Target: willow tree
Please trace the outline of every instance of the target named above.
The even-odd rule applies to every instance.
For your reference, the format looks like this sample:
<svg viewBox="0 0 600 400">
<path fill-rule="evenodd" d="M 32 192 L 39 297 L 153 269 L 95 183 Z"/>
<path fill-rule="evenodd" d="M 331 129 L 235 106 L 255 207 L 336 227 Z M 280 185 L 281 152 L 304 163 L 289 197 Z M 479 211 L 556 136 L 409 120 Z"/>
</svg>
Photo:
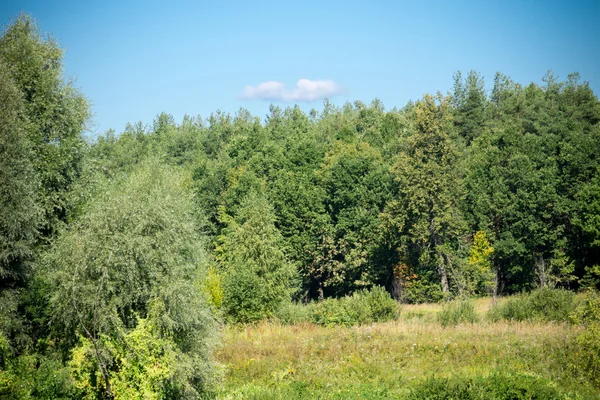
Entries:
<svg viewBox="0 0 600 400">
<path fill-rule="evenodd" d="M 26 135 L 26 119 L 24 115 L 24 107 L 21 94 L 14 82 L 6 64 L 0 59 L 0 134 L 0 203 L 1 207 L 0 218 L 0 279 L 3 283 L 0 287 L 23 281 L 28 271 L 27 263 L 31 259 L 41 215 L 37 199 L 37 187 L 38 177 L 32 165 L 33 152 L 29 141 Z"/>
<path fill-rule="evenodd" d="M 24 14 L 16 18 L 4 31 L 0 39 L 0 59 L 4 64 L 13 83 L 20 94 L 22 102 L 22 115 L 27 121 L 22 132 L 28 140 L 31 152 L 30 161 L 39 181 L 36 183 L 37 201 L 44 213 L 41 228 L 42 233 L 50 234 L 56 229 L 60 222 L 65 220 L 70 206 L 68 192 L 80 173 L 82 159 L 86 144 L 82 134 L 85 130 L 90 113 L 88 102 L 71 81 L 65 78 L 63 68 L 63 51 L 55 40 L 41 33 L 36 21 Z"/>
<path fill-rule="evenodd" d="M 212 373 L 208 353 L 214 330 L 214 322 L 209 307 L 200 290 L 205 274 L 205 257 L 195 223 L 192 195 L 187 188 L 188 178 L 176 169 L 161 166 L 153 161 L 147 161 L 128 177 L 115 181 L 106 180 L 100 184 L 79 219 L 68 227 L 54 243 L 46 259 L 47 275 L 54 287 L 51 303 L 55 324 L 64 324 L 66 334 L 77 334 L 81 339 L 74 370 L 75 377 L 82 390 L 110 397 L 117 391 L 128 393 L 131 388 L 124 383 L 133 378 L 140 380 L 158 379 L 152 390 L 160 399 L 168 392 L 174 397 L 199 397 L 207 388 Z M 165 358 L 142 360 L 143 350 L 152 354 L 159 345 Z M 151 374 L 153 361 L 170 367 L 157 377 Z M 81 374 L 82 368 L 91 370 L 89 374 Z M 98 376 L 98 380 L 90 380 L 89 376 Z M 140 342 L 144 336 L 153 339 Z M 148 371 L 146 377 L 138 371 Z"/>
</svg>

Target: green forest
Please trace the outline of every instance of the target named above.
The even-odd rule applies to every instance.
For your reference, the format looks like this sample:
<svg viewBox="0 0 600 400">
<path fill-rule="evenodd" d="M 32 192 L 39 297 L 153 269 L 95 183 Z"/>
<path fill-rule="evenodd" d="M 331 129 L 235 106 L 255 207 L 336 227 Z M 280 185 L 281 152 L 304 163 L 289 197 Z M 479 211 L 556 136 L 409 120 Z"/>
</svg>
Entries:
<svg viewBox="0 0 600 400">
<path fill-rule="evenodd" d="M 329 388 L 317 393 L 301 387 L 296 366 L 278 378 L 267 372 L 271 392 L 246 390 L 232 365 L 246 350 L 228 352 L 228 343 L 266 329 L 309 326 L 331 335 L 356 332 L 364 326 L 387 327 L 408 320 L 439 330 L 436 339 L 452 329 L 489 329 L 518 321 L 549 324 L 553 343 L 562 342 L 553 360 L 562 360 L 556 371 L 536 371 L 541 350 L 529 359 L 535 375 L 489 375 L 473 378 L 463 387 L 458 378 L 438 373 L 425 387 L 411 380 L 406 392 L 363 392 L 358 398 L 506 398 L 472 394 L 468 389 L 525 385 L 539 396 L 510 398 L 595 398 L 600 394 L 600 121 L 600 99 L 576 72 L 561 80 L 548 71 L 540 83 L 519 83 L 498 72 L 489 90 L 479 72 L 456 72 L 451 92 L 427 94 L 399 108 L 386 109 L 380 100 L 348 102 L 340 108 L 325 100 L 320 111 L 272 105 L 267 116 L 253 116 L 243 108 L 233 114 L 216 111 L 207 117 L 185 116 L 181 122 L 162 112 L 153 121 L 131 123 L 121 132 L 110 131 L 90 139 L 87 135 L 93 111 L 87 98 L 64 73 L 62 48 L 29 17 L 21 14 L 3 30 L 0 45 L 0 398 L 12 399 L 328 398 Z M 458 392 L 435 397 L 435 387 Z M 493 302 L 490 311 L 479 311 L 478 304 Z M 290 377 L 287 386 L 271 386 Z M 429 307 L 436 307 L 437 316 L 429 316 Z"/>
</svg>

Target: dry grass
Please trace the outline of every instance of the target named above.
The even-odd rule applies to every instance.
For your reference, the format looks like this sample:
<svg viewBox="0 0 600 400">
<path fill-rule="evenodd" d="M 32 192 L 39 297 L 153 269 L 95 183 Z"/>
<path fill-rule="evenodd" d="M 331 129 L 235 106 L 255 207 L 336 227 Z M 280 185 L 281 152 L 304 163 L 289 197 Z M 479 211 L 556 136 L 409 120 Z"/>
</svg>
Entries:
<svg viewBox="0 0 600 400">
<path fill-rule="evenodd" d="M 493 323 L 467 324 L 445 329 L 435 322 L 428 322 L 442 306 L 438 305 L 412 305 L 403 307 L 402 316 L 411 311 L 424 317 L 365 326 L 344 328 L 340 327 L 326 328 L 308 324 L 285 326 L 273 323 L 241 328 L 227 327 L 224 333 L 224 344 L 218 354 L 218 360 L 225 367 L 225 381 L 220 397 L 225 398 L 372 398 L 393 398 L 404 395 L 411 383 L 429 376 L 474 375 L 485 375 L 499 370 L 541 376 L 559 383 L 563 387 L 576 389 L 578 384 L 565 368 L 576 328 L 565 324 Z M 480 312 L 486 312 L 491 300 L 477 300 L 476 309 Z"/>
</svg>

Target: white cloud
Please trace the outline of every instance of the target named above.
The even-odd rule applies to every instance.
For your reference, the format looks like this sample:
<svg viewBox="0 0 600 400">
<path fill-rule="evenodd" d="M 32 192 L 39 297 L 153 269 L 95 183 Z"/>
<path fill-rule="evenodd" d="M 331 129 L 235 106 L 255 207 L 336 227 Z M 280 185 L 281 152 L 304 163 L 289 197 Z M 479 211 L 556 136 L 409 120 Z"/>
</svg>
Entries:
<svg viewBox="0 0 600 400">
<path fill-rule="evenodd" d="M 263 82 L 255 86 L 250 85 L 245 87 L 241 95 L 242 99 L 259 100 L 284 101 L 288 102 L 297 101 L 306 101 L 308 102 L 334 96 L 343 93 L 343 87 L 331 80 L 319 80 L 299 79 L 294 88 L 289 91 L 282 82 L 272 81 Z"/>
</svg>

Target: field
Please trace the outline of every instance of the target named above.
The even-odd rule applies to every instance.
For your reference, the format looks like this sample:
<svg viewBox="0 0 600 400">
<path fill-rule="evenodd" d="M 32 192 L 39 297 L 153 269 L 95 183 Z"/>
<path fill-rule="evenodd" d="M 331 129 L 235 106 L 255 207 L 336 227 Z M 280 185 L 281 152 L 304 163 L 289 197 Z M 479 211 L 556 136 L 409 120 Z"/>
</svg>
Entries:
<svg viewBox="0 0 600 400">
<path fill-rule="evenodd" d="M 403 306 L 398 321 L 354 327 L 322 327 L 307 323 L 291 326 L 271 322 L 250 326 L 225 328 L 222 347 L 216 356 L 223 367 L 224 381 L 218 396 L 224 399 L 311 399 L 316 398 L 331 399 L 408 398 L 419 385 L 429 386 L 433 383 L 464 382 L 469 379 L 507 379 L 512 382 L 539 382 L 561 394 L 560 398 L 598 398 L 600 393 L 584 382 L 570 365 L 573 338 L 578 334 L 580 328 L 560 323 L 493 323 L 485 320 L 485 314 L 490 304 L 489 298 L 476 301 L 475 308 L 481 319 L 478 323 L 464 324 L 443 328 L 435 318 L 442 305 L 432 304 Z M 542 398 L 525 396 L 513 398 Z"/>
</svg>

